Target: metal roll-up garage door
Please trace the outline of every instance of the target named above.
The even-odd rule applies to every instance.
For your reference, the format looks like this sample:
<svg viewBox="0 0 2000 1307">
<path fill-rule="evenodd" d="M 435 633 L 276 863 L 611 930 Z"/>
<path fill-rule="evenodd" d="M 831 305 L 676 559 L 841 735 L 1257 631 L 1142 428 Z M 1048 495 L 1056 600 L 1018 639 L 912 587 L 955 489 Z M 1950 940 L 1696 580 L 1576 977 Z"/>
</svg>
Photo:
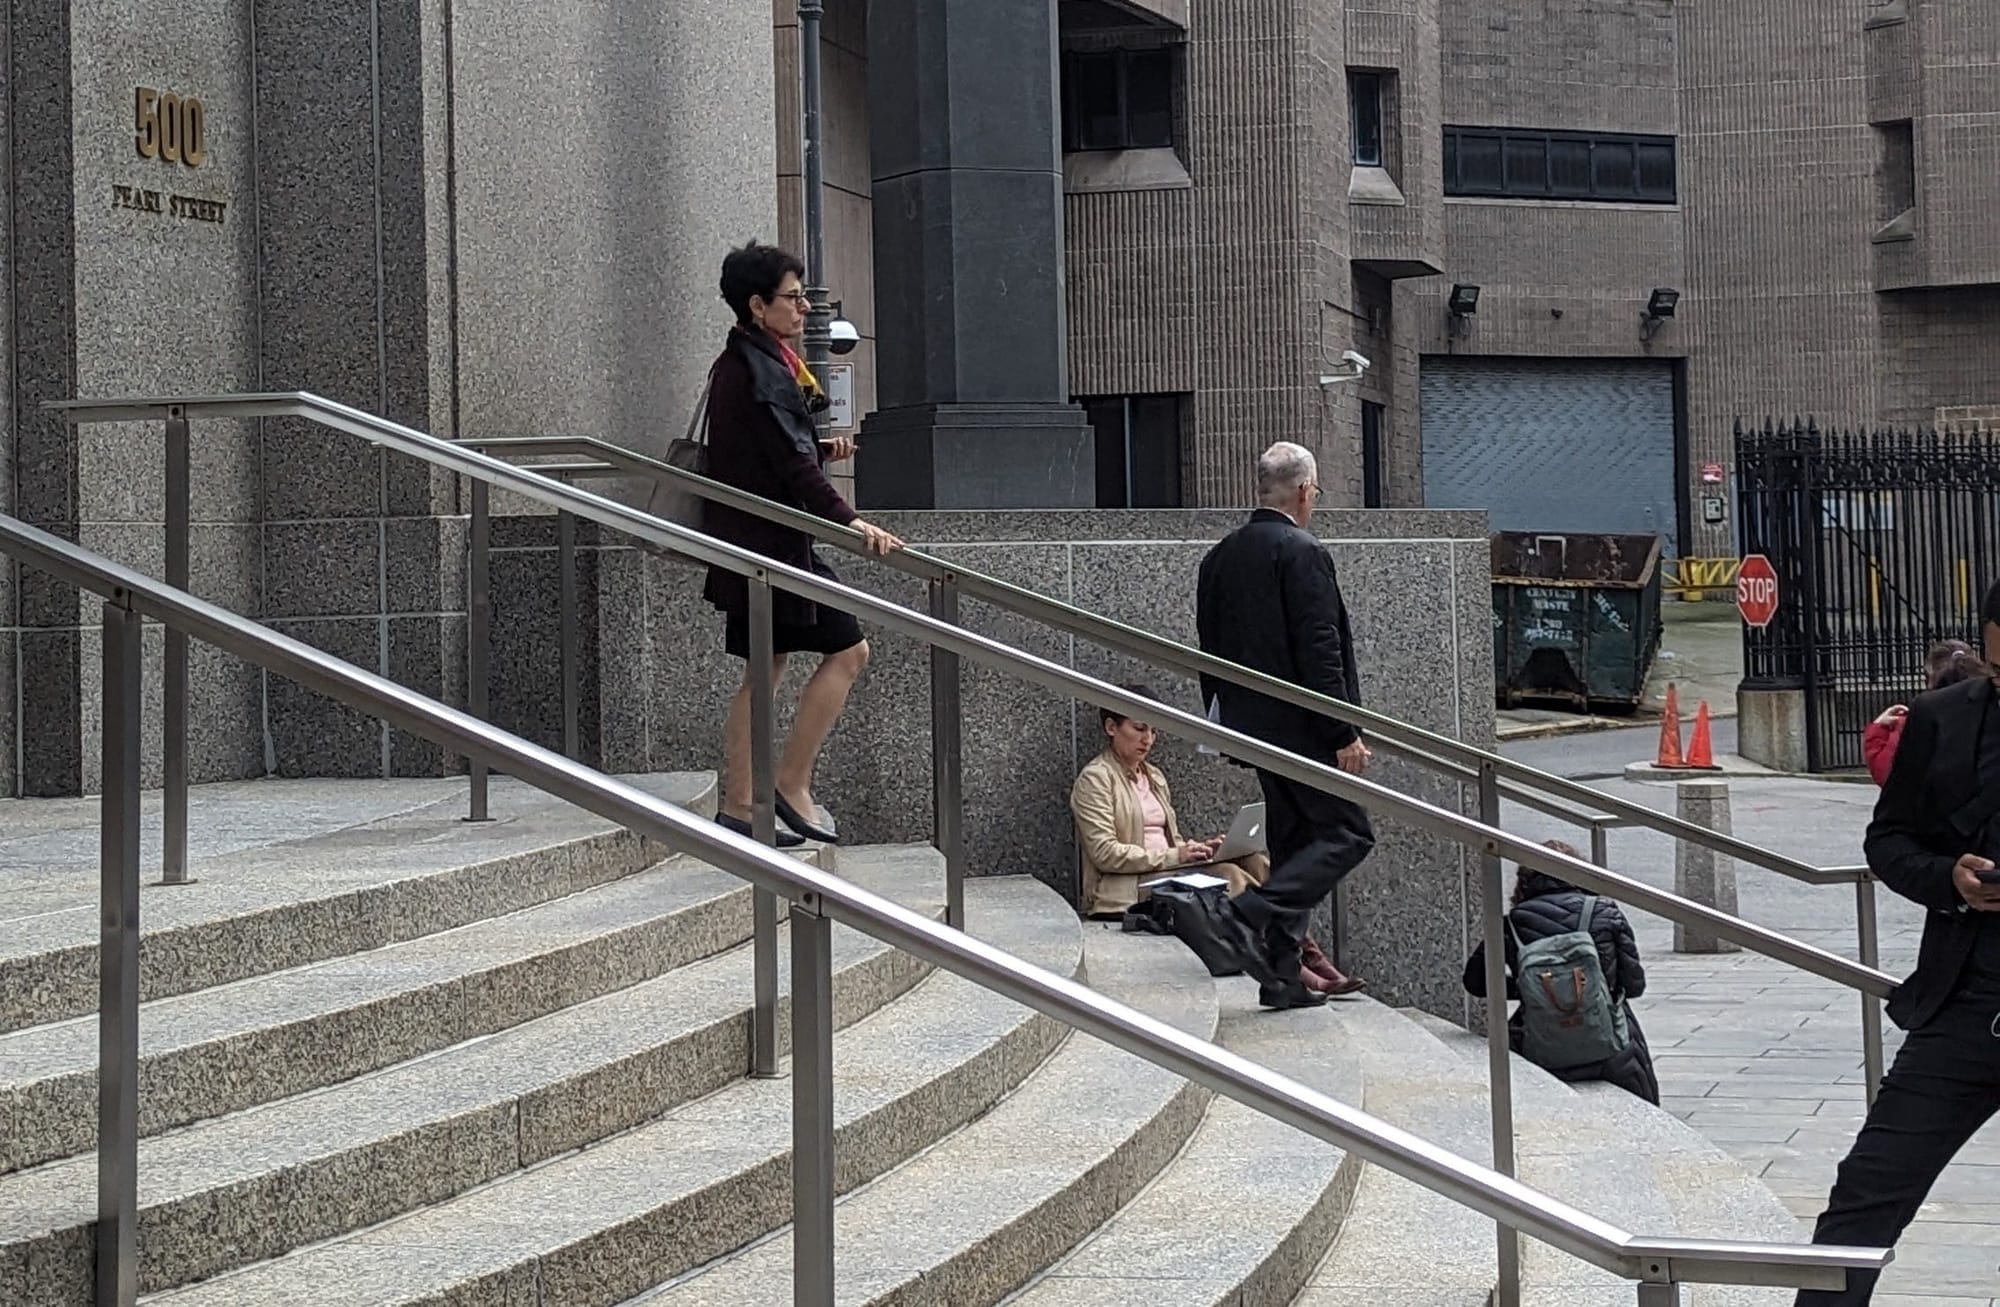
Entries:
<svg viewBox="0 0 2000 1307">
<path fill-rule="evenodd" d="M 1426 506 L 1487 510 L 1493 531 L 1659 533 L 1669 553 L 1677 554 L 1677 473 L 1673 364 L 1655 360 L 1571 360 L 1426 356 L 1421 363 L 1421 418 Z"/>
</svg>

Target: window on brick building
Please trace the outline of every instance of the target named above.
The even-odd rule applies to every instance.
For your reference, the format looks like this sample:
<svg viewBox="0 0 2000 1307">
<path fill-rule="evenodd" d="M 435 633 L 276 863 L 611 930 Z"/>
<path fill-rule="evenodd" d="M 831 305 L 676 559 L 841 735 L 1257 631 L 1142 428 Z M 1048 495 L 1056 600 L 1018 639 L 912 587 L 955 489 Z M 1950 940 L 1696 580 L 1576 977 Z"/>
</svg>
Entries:
<svg viewBox="0 0 2000 1307">
<path fill-rule="evenodd" d="M 1350 71 L 1348 75 L 1350 95 L 1352 138 L 1352 161 L 1357 167 L 1384 167 L 1384 79 L 1381 73 L 1368 71 Z"/>
<path fill-rule="evenodd" d="M 1445 191 L 1447 195 L 1506 198 L 1551 198 L 1608 202 L 1673 203 L 1677 200 L 1676 143 L 1673 137 L 1642 135 L 1449 126 L 1444 131 Z"/>
<path fill-rule="evenodd" d="M 1363 508 L 1379 508 L 1384 506 L 1383 448 L 1386 411 L 1382 404 L 1364 401 L 1362 409 Z"/>
<path fill-rule="evenodd" d="M 1182 506 L 1182 433 L 1185 395 L 1156 394 L 1088 398 L 1080 400 L 1095 434 L 1098 508 L 1176 508 Z"/>
<path fill-rule="evenodd" d="M 1172 49 L 1066 52 L 1062 66 L 1062 93 L 1064 149 L 1073 152 L 1159 148 L 1171 148 L 1175 143 L 1175 55 Z"/>
</svg>

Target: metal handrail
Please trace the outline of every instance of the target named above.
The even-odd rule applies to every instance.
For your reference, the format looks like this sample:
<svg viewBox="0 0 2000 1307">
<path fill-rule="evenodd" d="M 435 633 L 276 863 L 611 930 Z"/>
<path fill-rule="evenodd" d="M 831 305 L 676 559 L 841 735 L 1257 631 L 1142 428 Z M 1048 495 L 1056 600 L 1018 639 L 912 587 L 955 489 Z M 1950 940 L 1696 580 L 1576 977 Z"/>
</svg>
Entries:
<svg viewBox="0 0 2000 1307">
<path fill-rule="evenodd" d="M 830 1043 L 831 922 L 840 922 L 1312 1135 L 1566 1252 L 1651 1289 L 1693 1282 L 1839 1288 L 1849 1268 L 1879 1270 L 1894 1258 L 1889 1249 L 1640 1237 L 1252 1062 L 852 885 L 473 717 L 2 514 L 0 545 L 23 562 L 106 599 L 106 684 L 117 711 L 106 716 L 106 901 L 128 894 L 130 912 L 106 918 L 106 993 L 121 992 L 120 1011 L 101 1014 L 118 1061 L 101 1083 L 107 1096 L 125 1095 L 116 1137 L 100 1139 L 103 1171 L 122 1191 L 100 1197 L 99 1270 L 125 1290 L 136 1285 L 136 1030 L 139 618 L 145 615 L 442 747 L 486 764 L 639 834 L 678 849 L 792 902 L 794 958 L 810 965 L 795 972 L 794 1020 L 802 1027 L 794 1076 L 794 1209 L 802 1231 L 825 1236 L 826 1265 L 810 1267 L 831 1302 L 832 1137 Z M 872 614 L 914 635 L 958 642 L 962 652 L 1046 683 L 1136 709 L 1141 702 L 1114 687 L 906 610 Z M 1297 761 L 1190 716 L 1200 735 L 1293 771 Z M 754 577 L 766 568 L 724 546 L 699 546 Z M 656 526 L 648 529 L 679 543 L 694 534 Z M 862 595 L 827 584 L 827 598 L 860 600 Z M 612 517 L 608 500 L 581 507 Z M 814 578 L 801 572 L 781 578 L 792 583 Z M 1511 842 L 1495 830 L 1485 840 Z"/>
<path fill-rule="evenodd" d="M 1865 869 L 1826 869 L 1650 808 L 1447 736 L 1224 660 L 1193 647 L 910 548 L 886 556 L 869 554 L 860 532 L 593 437 L 466 437 L 454 442 L 490 452 L 522 456 L 593 455 L 599 462 L 560 465 L 565 476 L 630 475 L 675 482 L 704 498 L 803 533 L 922 580 L 950 579 L 968 596 L 1171 671 L 1221 680 L 1368 730 L 1371 744 L 1467 782 L 1476 781 L 1481 765 L 1496 765 L 1504 798 L 1592 828 L 1642 827 L 1656 830 L 1802 882 L 1818 885 L 1851 883 L 1865 875 Z"/>
<path fill-rule="evenodd" d="M 1504 993 L 1502 859 L 1540 870 L 1683 924 L 1706 926 L 1712 934 L 1862 993 L 1871 1092 L 1880 1067 L 1879 1004 L 1896 982 L 1879 971 L 1499 830 L 1501 757 L 1478 753 L 1479 821 L 1282 750 L 965 630 L 956 624 L 959 590 L 953 572 L 932 581 L 929 616 L 645 514 L 543 474 L 320 397 L 294 393 L 207 398 L 76 401 L 61 405 L 73 423 L 166 419 L 171 483 L 176 449 L 185 460 L 187 422 L 196 417 L 300 417 L 471 478 L 470 642 L 477 653 L 486 637 L 489 605 L 484 578 L 489 494 L 496 487 L 556 509 L 560 540 L 569 540 L 576 518 L 610 526 L 643 543 L 745 576 L 750 586 L 753 833 L 767 844 L 774 838 L 771 796 L 772 587 L 834 606 L 931 646 L 935 837 L 946 863 L 948 925 L 963 926 L 959 821 L 957 658 L 964 655 L 1065 695 L 1147 718 L 1175 734 L 1260 768 L 1352 801 L 1480 851 L 1488 994 Z M 755 896 L 752 1073 L 772 1076 L 776 1070 L 776 901 L 761 889 Z M 1511 1063 L 1504 1022 L 1488 1022 L 1495 1170 L 1513 1170 Z M 1518 1304 L 1518 1245 L 1515 1230 L 1500 1229 L 1499 1307 Z M 484 819 L 487 763 L 472 754 L 472 818 Z M 179 839 L 185 842 L 185 804 L 167 796 L 167 844 L 175 843 L 174 812 L 182 812 Z M 484 678 L 472 676 L 468 690 L 474 715 L 486 713 Z M 1259 687 L 1269 678 L 1219 662 L 1227 673 Z M 174 749 L 186 746 L 168 734 L 168 777 L 175 774 Z M 1373 719 L 1380 716 L 1328 699 L 1331 708 Z M 1291 697 L 1296 688 L 1268 681 L 1280 697 Z M 1872 880 L 1857 886 L 1870 909 Z M 1601 849 L 1602 826 L 1593 825 L 1593 849 Z M 1022 602 L 1055 603 L 1021 590 Z M 177 686 L 166 686 L 170 715 Z M 564 714 L 574 720 L 568 686 Z M 1583 788 L 1592 800 L 1612 798 Z"/>
<path fill-rule="evenodd" d="M 835 608 L 1066 695 L 1170 727 L 1172 734 L 1470 847 L 1487 856 L 1515 862 L 1687 925 L 1702 927 L 1749 949 L 1856 990 L 1885 999 L 1898 982 L 1885 973 L 1499 829 L 1220 726 L 1205 717 L 1140 697 L 1114 685 L 830 579 L 776 561 L 478 451 L 468 443 L 444 440 L 315 395 L 301 392 L 198 399 L 131 399 L 64 402 L 64 411 L 96 421 L 126 421 L 165 417 L 302 417 L 615 530 L 637 539 Z M 1364 719 L 1401 724 L 1337 700 L 1325 702 Z M 1261 688 L 1286 684 L 1221 662 Z M 1481 772 L 1496 772 L 1505 759 L 1481 753 Z"/>
</svg>

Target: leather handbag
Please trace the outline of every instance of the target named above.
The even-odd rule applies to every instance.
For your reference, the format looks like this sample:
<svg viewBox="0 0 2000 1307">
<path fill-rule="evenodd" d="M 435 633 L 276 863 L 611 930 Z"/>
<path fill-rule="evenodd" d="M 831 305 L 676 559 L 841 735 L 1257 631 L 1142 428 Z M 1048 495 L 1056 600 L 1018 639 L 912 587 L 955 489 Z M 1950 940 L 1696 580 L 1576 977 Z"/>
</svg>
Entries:
<svg viewBox="0 0 2000 1307">
<path fill-rule="evenodd" d="M 649 515 L 693 531 L 702 531 L 704 523 L 703 496 L 676 478 L 663 476 L 656 480 L 645 510 Z M 713 376 L 712 370 L 699 392 L 685 435 L 671 442 L 664 461 L 676 470 L 699 476 L 707 475 L 708 432 L 707 425 L 708 402 Z M 687 566 L 696 565 L 693 559 L 669 550 L 661 550 L 662 555 Z"/>
</svg>

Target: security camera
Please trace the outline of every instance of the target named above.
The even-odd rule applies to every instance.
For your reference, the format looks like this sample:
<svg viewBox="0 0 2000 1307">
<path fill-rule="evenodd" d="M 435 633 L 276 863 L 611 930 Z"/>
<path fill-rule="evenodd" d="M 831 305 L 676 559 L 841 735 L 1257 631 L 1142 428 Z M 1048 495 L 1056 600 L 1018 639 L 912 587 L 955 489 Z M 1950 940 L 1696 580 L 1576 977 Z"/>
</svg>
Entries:
<svg viewBox="0 0 2000 1307">
<path fill-rule="evenodd" d="M 1336 385 L 1358 381 L 1372 365 L 1369 359 L 1353 349 L 1347 349 L 1342 355 L 1338 366 L 1341 371 L 1323 374 L 1319 377 L 1318 383 L 1322 389 L 1330 389 Z"/>
<path fill-rule="evenodd" d="M 842 356 L 852 353 L 859 345 L 861 338 L 859 331 L 852 322 L 838 318 L 831 322 L 829 329 L 830 337 L 829 347 L 832 354 Z"/>
</svg>

